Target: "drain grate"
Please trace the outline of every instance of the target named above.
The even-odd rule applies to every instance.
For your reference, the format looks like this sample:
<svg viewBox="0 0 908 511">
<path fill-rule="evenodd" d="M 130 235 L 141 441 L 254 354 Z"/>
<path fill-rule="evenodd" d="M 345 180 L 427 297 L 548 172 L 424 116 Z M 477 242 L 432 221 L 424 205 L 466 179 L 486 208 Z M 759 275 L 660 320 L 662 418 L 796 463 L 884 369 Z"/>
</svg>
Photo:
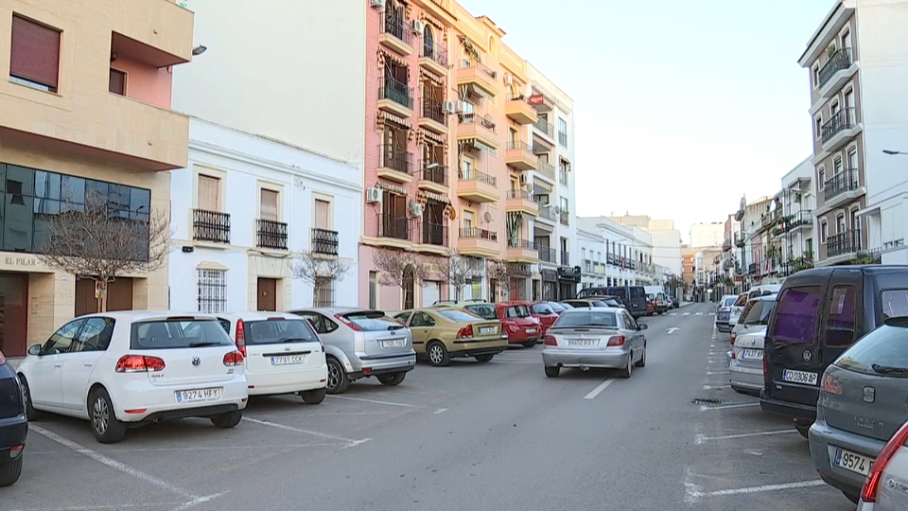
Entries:
<svg viewBox="0 0 908 511">
<path fill-rule="evenodd" d="M 696 405 L 721 405 L 722 401 L 718 399 L 704 398 L 694 398 L 691 402 Z"/>
</svg>

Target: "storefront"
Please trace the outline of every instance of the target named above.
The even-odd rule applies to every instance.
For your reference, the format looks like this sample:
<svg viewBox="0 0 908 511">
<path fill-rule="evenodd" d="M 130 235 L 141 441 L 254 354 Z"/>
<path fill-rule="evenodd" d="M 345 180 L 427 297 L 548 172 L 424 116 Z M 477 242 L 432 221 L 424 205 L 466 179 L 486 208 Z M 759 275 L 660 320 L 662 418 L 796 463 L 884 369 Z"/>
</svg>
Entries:
<svg viewBox="0 0 908 511">
<path fill-rule="evenodd" d="M 558 301 L 558 295 L 557 290 L 558 282 L 557 271 L 544 268 L 541 272 L 542 290 L 542 300 L 551 301 Z"/>
<path fill-rule="evenodd" d="M 562 300 L 575 298 L 577 293 L 577 287 L 581 280 L 581 268 L 577 266 L 575 267 L 562 267 L 557 269 L 558 287 L 558 299 Z"/>
</svg>

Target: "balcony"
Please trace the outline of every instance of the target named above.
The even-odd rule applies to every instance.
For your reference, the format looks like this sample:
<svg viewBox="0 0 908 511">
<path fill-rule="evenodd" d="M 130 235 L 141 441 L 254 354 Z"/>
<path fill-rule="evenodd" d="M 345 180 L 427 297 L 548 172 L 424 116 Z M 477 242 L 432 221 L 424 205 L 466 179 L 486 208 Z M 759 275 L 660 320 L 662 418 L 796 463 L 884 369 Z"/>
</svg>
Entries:
<svg viewBox="0 0 908 511">
<path fill-rule="evenodd" d="M 539 214 L 537 218 L 536 227 L 549 231 L 553 230 L 555 222 L 558 222 L 558 216 L 554 211 L 554 207 L 549 204 L 539 204 Z"/>
<path fill-rule="evenodd" d="M 570 215 L 568 211 L 561 211 L 559 215 L 559 219 L 561 224 L 569 227 L 569 223 Z"/>
<path fill-rule="evenodd" d="M 379 213 L 378 237 L 393 240 L 409 242 L 408 218 L 404 215 L 384 213 Z"/>
<path fill-rule="evenodd" d="M 484 229 L 474 228 L 462 228 L 459 233 L 459 237 L 457 246 L 458 252 L 462 255 L 467 256 L 493 258 L 499 257 L 500 251 L 497 232 Z"/>
<path fill-rule="evenodd" d="M 412 153 L 397 148 L 390 144 L 384 144 L 379 146 L 379 154 L 380 158 L 377 173 L 378 176 L 386 179 L 402 183 L 408 183 L 412 181 L 411 171 L 412 163 Z"/>
<path fill-rule="evenodd" d="M 497 80 L 497 73 L 486 65 L 475 59 L 462 59 L 458 67 L 456 80 L 458 85 L 468 85 L 468 90 L 470 95 L 491 99 L 495 97 L 498 89 Z"/>
<path fill-rule="evenodd" d="M 230 214 L 213 211 L 198 209 L 193 209 L 193 240 L 197 241 L 226 244 L 230 244 Z"/>
<path fill-rule="evenodd" d="M 812 211 L 806 210 L 793 214 L 786 224 L 786 232 L 793 232 L 802 228 L 813 228 L 813 215 Z"/>
<path fill-rule="evenodd" d="M 443 44 L 435 43 L 424 38 L 424 41 L 418 63 L 421 67 L 439 76 L 444 76 L 447 74 L 448 60 L 448 53 L 446 48 Z"/>
<path fill-rule="evenodd" d="M 447 123 L 448 119 L 444 111 L 444 106 L 443 102 L 430 98 L 422 98 L 420 114 L 418 121 L 418 125 L 436 133 L 444 135 L 448 133 L 448 127 Z"/>
<path fill-rule="evenodd" d="M 310 251 L 314 254 L 329 256 L 338 256 L 339 238 L 339 233 L 336 231 L 314 228 L 311 231 L 311 240 Z"/>
<path fill-rule="evenodd" d="M 476 139 L 493 150 L 496 150 L 499 146 L 498 137 L 496 133 L 496 126 L 490 115 L 482 116 L 475 114 L 463 114 L 459 121 L 457 135 L 458 140 Z"/>
<path fill-rule="evenodd" d="M 549 139 L 549 141 L 554 141 L 554 126 L 545 119 L 540 117 L 533 125 L 534 130 L 538 133 L 543 135 Z"/>
<path fill-rule="evenodd" d="M 821 100 L 829 98 L 841 88 L 853 75 L 857 67 L 852 59 L 852 48 L 843 48 L 836 51 L 818 73 L 819 83 L 819 91 Z"/>
<path fill-rule="evenodd" d="M 722 248 L 723 252 L 725 252 L 730 251 L 732 247 L 732 243 L 731 239 L 727 238 L 726 238 L 723 243 Z"/>
<path fill-rule="evenodd" d="M 536 170 L 539 174 L 553 182 L 554 182 L 555 178 L 555 167 L 551 164 L 541 159 L 538 159 L 537 169 Z"/>
<path fill-rule="evenodd" d="M 449 241 L 448 236 L 448 227 L 444 225 L 427 222 L 422 222 L 421 227 L 421 232 L 419 242 L 422 245 L 417 249 L 422 252 L 426 252 L 435 253 L 439 255 L 443 255 L 447 254 Z"/>
<path fill-rule="evenodd" d="M 855 110 L 853 107 L 840 110 L 833 115 L 830 120 L 823 124 L 821 128 L 821 138 L 823 153 L 827 153 L 839 149 L 861 130 L 856 118 Z"/>
<path fill-rule="evenodd" d="M 279 250 L 288 250 L 288 227 L 287 223 L 262 219 L 258 219 L 256 233 L 256 246 L 260 248 Z"/>
<path fill-rule="evenodd" d="M 570 256 L 569 252 L 563 250 L 561 253 L 560 264 L 563 266 L 571 266 L 570 257 Z"/>
<path fill-rule="evenodd" d="M 497 202 L 500 197 L 496 178 L 492 176 L 474 169 L 464 169 L 459 172 L 459 180 L 457 192 L 458 197 L 477 203 Z"/>
<path fill-rule="evenodd" d="M 529 192 L 522 190 L 512 190 L 508 191 L 505 207 L 507 212 L 520 212 L 530 216 L 535 217 L 539 215 L 539 205 L 533 200 L 532 196 Z"/>
<path fill-rule="evenodd" d="M 744 248 L 746 244 L 745 236 L 741 233 L 736 233 L 734 236 L 734 243 L 736 247 L 740 248 Z"/>
<path fill-rule="evenodd" d="M 447 195 L 449 188 L 447 167 L 437 162 L 421 162 L 418 173 L 418 180 L 417 184 L 418 188 L 426 190 L 443 195 Z"/>
<path fill-rule="evenodd" d="M 505 154 L 505 163 L 514 169 L 522 171 L 529 170 L 535 170 L 538 166 L 539 161 L 537 156 L 534 155 L 529 145 L 525 142 L 517 140 L 513 140 L 508 142 Z"/>
<path fill-rule="evenodd" d="M 861 230 L 850 230 L 829 237 L 826 242 L 826 257 L 829 258 L 845 255 L 855 254 L 861 250 Z"/>
<path fill-rule="evenodd" d="M 863 191 L 859 181 L 858 171 L 854 169 L 845 169 L 824 182 L 824 209 L 833 207 L 841 203 L 858 197 Z"/>
<path fill-rule="evenodd" d="M 410 56 L 413 52 L 412 39 L 412 35 L 406 19 L 402 11 L 398 16 L 391 13 L 384 13 L 381 25 L 381 31 L 378 38 L 379 43 L 403 56 Z"/>
<path fill-rule="evenodd" d="M 555 106 L 553 101 L 548 97 L 543 94 L 534 91 L 534 92 L 531 96 L 531 105 L 539 112 L 551 112 Z"/>
<path fill-rule="evenodd" d="M 405 83 L 390 77 L 384 77 L 379 88 L 378 103 L 377 105 L 379 109 L 384 110 L 404 118 L 409 118 L 413 116 L 414 101 L 413 98 L 413 89 Z"/>
<path fill-rule="evenodd" d="M 506 260 L 509 262 L 535 264 L 539 262 L 539 252 L 535 247 L 535 243 L 529 240 L 515 239 L 509 239 L 506 251 Z"/>
<path fill-rule="evenodd" d="M 540 261 L 553 264 L 557 264 L 557 252 L 555 249 L 545 246 L 537 246 L 537 250 L 539 257 Z"/>
<path fill-rule="evenodd" d="M 538 120 L 538 115 L 535 109 L 529 104 L 525 95 L 521 94 L 510 94 L 505 105 L 505 113 L 507 117 L 522 125 L 535 124 Z"/>
</svg>

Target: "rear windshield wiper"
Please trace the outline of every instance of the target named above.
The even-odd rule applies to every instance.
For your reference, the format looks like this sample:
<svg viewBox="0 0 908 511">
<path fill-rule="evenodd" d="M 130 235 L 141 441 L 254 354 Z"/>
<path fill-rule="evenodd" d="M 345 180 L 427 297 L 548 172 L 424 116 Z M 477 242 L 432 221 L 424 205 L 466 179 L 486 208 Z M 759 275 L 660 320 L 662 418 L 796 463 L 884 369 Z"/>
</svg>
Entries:
<svg viewBox="0 0 908 511">
<path fill-rule="evenodd" d="M 191 342 L 188 346 L 193 348 L 197 347 L 204 347 L 222 345 L 222 343 L 220 342 L 205 341 L 202 341 L 198 342 Z"/>
<path fill-rule="evenodd" d="M 299 342 L 305 342 L 316 341 L 313 339 L 301 337 L 285 337 L 283 338 L 278 339 L 278 342 L 282 343 Z"/>
<path fill-rule="evenodd" d="M 904 376 L 908 376 L 908 368 L 897 367 L 889 366 L 885 366 L 877 364 L 872 364 L 871 367 L 875 372 L 882 374 Z"/>
</svg>

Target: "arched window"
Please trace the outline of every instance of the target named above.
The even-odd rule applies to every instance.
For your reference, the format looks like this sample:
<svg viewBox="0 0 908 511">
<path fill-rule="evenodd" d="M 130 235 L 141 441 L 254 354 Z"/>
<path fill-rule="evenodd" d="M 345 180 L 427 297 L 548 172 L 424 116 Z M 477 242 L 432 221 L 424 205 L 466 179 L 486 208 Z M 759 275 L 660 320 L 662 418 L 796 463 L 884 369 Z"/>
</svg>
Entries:
<svg viewBox="0 0 908 511">
<path fill-rule="evenodd" d="M 415 308 L 415 273 L 412 265 L 408 265 L 404 270 L 403 277 L 403 284 L 402 288 L 403 294 L 403 306 L 404 310 L 409 310 Z"/>
<path fill-rule="evenodd" d="M 389 0 L 386 7 L 384 19 L 385 27 L 385 32 L 390 33 L 402 39 L 405 30 L 404 21 L 405 16 L 403 6 L 399 5 L 396 0 Z"/>
<path fill-rule="evenodd" d="M 423 37 L 424 47 L 424 51 L 423 56 L 435 59 L 435 53 L 434 34 L 432 28 L 429 24 L 426 24 L 424 30 Z"/>
<path fill-rule="evenodd" d="M 489 42 L 488 46 L 489 50 L 489 53 L 494 55 L 496 52 L 495 42 L 494 38 L 490 36 L 489 38 Z"/>
</svg>

